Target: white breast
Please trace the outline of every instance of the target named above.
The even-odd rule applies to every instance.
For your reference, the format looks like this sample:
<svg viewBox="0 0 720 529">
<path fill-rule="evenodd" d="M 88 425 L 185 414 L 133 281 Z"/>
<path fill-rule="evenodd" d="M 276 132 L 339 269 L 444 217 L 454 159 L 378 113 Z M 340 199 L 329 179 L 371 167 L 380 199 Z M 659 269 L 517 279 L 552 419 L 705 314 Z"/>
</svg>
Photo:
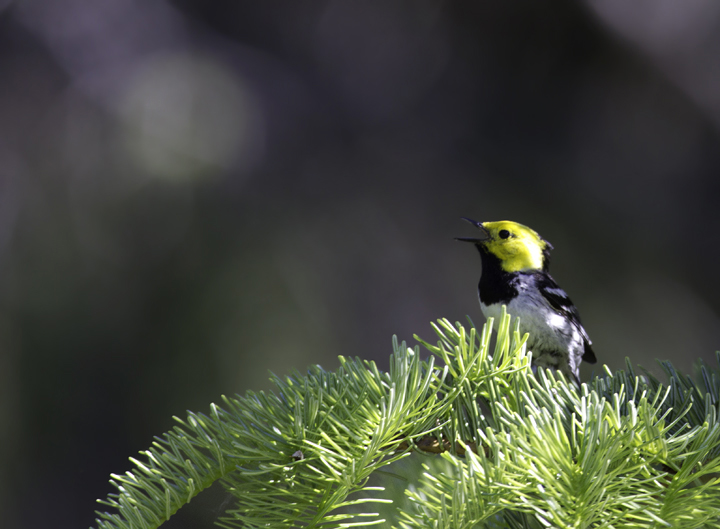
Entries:
<svg viewBox="0 0 720 529">
<path fill-rule="evenodd" d="M 520 318 L 520 332 L 530 334 L 527 346 L 528 350 L 533 352 L 534 364 L 555 367 L 568 374 L 568 368 L 571 373 L 575 373 L 578 368 L 584 348 L 583 338 L 577 328 L 568 320 L 552 308 L 547 301 L 539 292 L 530 289 L 524 290 L 507 305 L 507 311 L 511 316 Z M 486 305 L 481 302 L 481 310 L 486 317 L 492 317 L 498 322 L 502 312 L 501 304 Z M 556 354 L 560 352 L 561 358 Z"/>
</svg>

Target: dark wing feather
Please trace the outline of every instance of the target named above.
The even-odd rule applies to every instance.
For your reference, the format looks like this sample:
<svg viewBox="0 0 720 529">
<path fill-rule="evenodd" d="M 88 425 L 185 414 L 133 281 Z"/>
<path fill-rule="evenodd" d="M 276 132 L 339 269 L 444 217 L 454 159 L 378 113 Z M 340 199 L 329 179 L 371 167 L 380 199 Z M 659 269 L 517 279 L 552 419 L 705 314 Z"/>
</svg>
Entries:
<svg viewBox="0 0 720 529">
<path fill-rule="evenodd" d="M 583 361 L 592 364 L 596 362 L 596 357 L 591 347 L 592 343 L 580 320 L 579 312 L 564 290 L 560 288 L 550 275 L 546 273 L 537 274 L 538 287 L 540 292 L 554 310 L 566 318 L 576 327 L 583 337 L 585 344 L 583 356 Z"/>
</svg>

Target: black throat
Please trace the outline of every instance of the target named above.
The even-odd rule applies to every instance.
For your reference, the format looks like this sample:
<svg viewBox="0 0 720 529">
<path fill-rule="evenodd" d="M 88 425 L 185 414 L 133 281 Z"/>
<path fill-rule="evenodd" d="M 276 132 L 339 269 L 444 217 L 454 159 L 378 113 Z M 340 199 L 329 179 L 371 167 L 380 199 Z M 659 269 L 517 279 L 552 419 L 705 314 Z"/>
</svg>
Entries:
<svg viewBox="0 0 720 529">
<path fill-rule="evenodd" d="M 518 291 L 514 284 L 514 274 L 509 273 L 502 270 L 499 258 L 488 252 L 481 244 L 476 245 L 480 253 L 482 264 L 482 271 L 478 287 L 480 300 L 484 305 L 492 305 L 498 303 L 508 304 L 514 298 L 518 295 Z"/>
</svg>

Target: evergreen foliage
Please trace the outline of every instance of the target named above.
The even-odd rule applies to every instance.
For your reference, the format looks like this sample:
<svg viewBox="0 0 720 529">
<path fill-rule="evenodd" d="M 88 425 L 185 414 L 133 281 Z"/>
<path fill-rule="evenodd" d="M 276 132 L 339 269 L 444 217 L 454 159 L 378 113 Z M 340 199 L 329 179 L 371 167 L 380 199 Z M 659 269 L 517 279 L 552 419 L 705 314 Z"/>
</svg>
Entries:
<svg viewBox="0 0 720 529">
<path fill-rule="evenodd" d="M 664 384 L 648 374 L 637 376 L 629 362 L 627 372 L 605 373 L 578 388 L 559 374 L 540 369 L 534 374 L 516 323 L 505 313 L 499 322 L 495 346 L 491 351 L 492 320 L 479 331 L 442 320 L 435 327 L 439 340 L 435 345 L 419 340 L 432 356 L 422 361 L 419 348 L 410 349 L 394 340 L 389 373 L 379 371 L 373 362 L 340 357 L 341 367 L 333 373 L 314 366 L 308 373 L 273 379 L 276 390 L 223 399 L 224 407 L 211 405 L 209 414 L 192 413 L 135 460 L 133 471 L 111 477 L 118 492 L 101 501 L 115 512 L 98 512 L 97 529 L 158 527 L 199 492 L 220 479 L 237 501 L 218 523 L 227 528 L 343 527 L 381 525 L 400 528 L 641 528 L 650 527 L 703 528 L 720 527 L 720 423 L 718 419 L 720 371 L 702 365 L 697 383 L 663 363 L 669 381 Z M 421 474 L 414 477 L 407 455 L 443 453 L 425 458 Z M 406 497 L 390 499 L 401 482 Z M 407 474 L 402 482 L 396 473 Z"/>
</svg>

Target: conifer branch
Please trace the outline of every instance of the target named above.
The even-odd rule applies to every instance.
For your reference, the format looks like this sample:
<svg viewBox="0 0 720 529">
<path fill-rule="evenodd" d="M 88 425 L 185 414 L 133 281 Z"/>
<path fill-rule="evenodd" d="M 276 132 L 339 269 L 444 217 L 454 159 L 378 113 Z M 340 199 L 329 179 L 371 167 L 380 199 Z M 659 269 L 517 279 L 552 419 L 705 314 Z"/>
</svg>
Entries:
<svg viewBox="0 0 720 529">
<path fill-rule="evenodd" d="M 111 478 L 118 492 L 101 501 L 115 512 L 98 512 L 97 528 L 156 528 L 201 491 L 219 479 L 237 500 L 220 522 L 224 527 L 311 527 L 334 528 L 383 524 L 403 528 L 665 527 L 690 528 L 717 527 L 720 522 L 720 423 L 719 419 L 720 371 L 702 365 L 697 383 L 662 362 L 669 381 L 663 384 L 648 373 L 637 375 L 629 361 L 626 372 L 608 371 L 579 388 L 559 374 L 530 368 L 531 355 L 525 351 L 526 340 L 506 313 L 498 323 L 495 349 L 491 351 L 492 320 L 479 330 L 440 320 L 434 328 L 439 338 L 435 345 L 416 338 L 432 355 L 421 361 L 419 346 L 412 349 L 394 339 L 389 373 L 381 372 L 373 362 L 340 357 L 341 368 L 331 373 L 318 367 L 283 378 L 273 377 L 275 390 L 222 399 L 222 407 L 212 404 L 208 415 L 190 412 L 137 459 L 131 459 L 134 470 Z M 413 452 L 443 453 L 425 461 L 423 475 L 409 479 L 404 508 L 381 517 L 391 494 L 369 478 L 388 465 L 397 465 Z"/>
</svg>

